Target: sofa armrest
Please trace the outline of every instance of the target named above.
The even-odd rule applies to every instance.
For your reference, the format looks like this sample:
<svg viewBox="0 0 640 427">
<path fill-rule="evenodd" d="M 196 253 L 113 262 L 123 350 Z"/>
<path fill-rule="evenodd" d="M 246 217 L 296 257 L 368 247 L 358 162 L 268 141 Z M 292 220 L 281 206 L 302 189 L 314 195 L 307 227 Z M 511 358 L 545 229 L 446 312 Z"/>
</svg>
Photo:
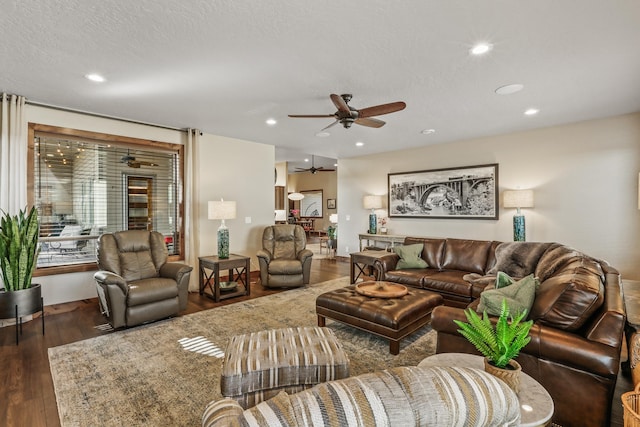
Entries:
<svg viewBox="0 0 640 427">
<path fill-rule="evenodd" d="M 379 271 L 382 277 L 384 277 L 384 273 L 388 271 L 392 271 L 396 269 L 397 264 L 400 258 L 396 253 L 390 253 L 376 259 L 374 263 L 374 267 Z"/>
<path fill-rule="evenodd" d="M 219 426 L 230 427 L 241 426 L 241 417 L 244 410 L 235 400 L 229 398 L 225 398 L 220 400 L 210 402 L 205 409 L 202 418 L 202 427 L 210 427 Z"/>
</svg>

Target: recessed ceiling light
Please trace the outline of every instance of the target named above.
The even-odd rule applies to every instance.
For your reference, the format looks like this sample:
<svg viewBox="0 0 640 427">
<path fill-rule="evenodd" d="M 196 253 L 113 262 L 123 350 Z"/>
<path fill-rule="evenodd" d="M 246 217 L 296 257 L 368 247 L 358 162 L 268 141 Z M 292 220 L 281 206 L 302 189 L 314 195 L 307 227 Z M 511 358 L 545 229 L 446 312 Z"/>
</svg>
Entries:
<svg viewBox="0 0 640 427">
<path fill-rule="evenodd" d="M 336 167 L 339 165 L 336 163 L 334 163 L 333 166 Z"/>
<path fill-rule="evenodd" d="M 93 73 L 91 74 L 87 74 L 86 73 L 85 78 L 91 81 L 100 83 L 105 81 L 105 78 L 102 76 L 98 74 Z"/>
<path fill-rule="evenodd" d="M 330 133 L 325 131 L 321 131 L 315 134 L 317 135 L 314 136 L 321 137 L 326 137 L 330 136 Z"/>
<path fill-rule="evenodd" d="M 277 121 L 275 119 L 271 118 L 270 118 L 268 119 L 267 119 L 265 123 L 270 126 L 273 126 L 277 124 Z"/>
<path fill-rule="evenodd" d="M 436 132 L 435 129 L 425 129 L 421 131 L 421 133 L 426 135 L 435 133 Z"/>
<path fill-rule="evenodd" d="M 304 159 L 305 162 L 309 162 L 309 159 L 307 158 Z"/>
<path fill-rule="evenodd" d="M 539 112 L 539 110 L 534 108 L 530 108 L 525 111 L 524 114 L 528 116 L 532 116 L 538 114 Z"/>
<path fill-rule="evenodd" d="M 485 54 L 491 50 L 493 46 L 491 44 L 487 43 L 479 43 L 475 45 L 470 49 L 470 53 L 474 55 L 481 55 Z"/>
<path fill-rule="evenodd" d="M 360 141 L 359 141 L 354 144 L 359 147 L 360 147 L 364 145 L 364 143 Z"/>
<path fill-rule="evenodd" d="M 497 88 L 495 91 L 496 94 L 505 95 L 516 93 L 522 90 L 525 87 L 521 84 L 510 84 Z"/>
</svg>

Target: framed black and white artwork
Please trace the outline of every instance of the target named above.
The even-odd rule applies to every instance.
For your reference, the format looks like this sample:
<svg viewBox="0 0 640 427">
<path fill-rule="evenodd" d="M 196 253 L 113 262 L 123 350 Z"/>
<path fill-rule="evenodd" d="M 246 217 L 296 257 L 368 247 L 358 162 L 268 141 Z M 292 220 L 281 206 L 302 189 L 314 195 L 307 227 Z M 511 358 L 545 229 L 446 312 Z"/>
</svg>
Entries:
<svg viewBox="0 0 640 427">
<path fill-rule="evenodd" d="M 393 218 L 439 218 L 462 219 L 483 219 L 498 220 L 498 164 L 481 165 L 407 172 L 388 174 L 388 198 L 389 216 Z"/>
</svg>

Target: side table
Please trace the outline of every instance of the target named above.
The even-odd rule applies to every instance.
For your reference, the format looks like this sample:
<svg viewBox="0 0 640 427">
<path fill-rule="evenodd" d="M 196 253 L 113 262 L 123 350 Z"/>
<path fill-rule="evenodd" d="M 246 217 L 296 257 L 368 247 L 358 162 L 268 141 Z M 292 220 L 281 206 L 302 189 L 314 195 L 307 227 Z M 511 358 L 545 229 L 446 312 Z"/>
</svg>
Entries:
<svg viewBox="0 0 640 427">
<path fill-rule="evenodd" d="M 350 254 L 350 274 L 351 284 L 355 284 L 361 275 L 373 275 L 375 281 L 380 280 L 380 273 L 376 270 L 374 276 L 374 264 L 377 259 L 389 254 L 389 252 L 383 251 L 363 251 Z M 365 272 L 365 268 L 368 268 L 369 272 Z"/>
<path fill-rule="evenodd" d="M 230 254 L 228 258 L 222 259 L 217 256 L 211 256 L 199 257 L 199 293 L 214 299 L 215 303 L 225 299 L 245 295 L 250 295 L 250 258 L 245 256 Z M 220 270 L 228 269 L 228 282 L 237 282 L 237 286 L 236 290 L 222 291 L 220 279 Z M 211 290 L 211 294 L 204 292 L 207 287 Z"/>
<path fill-rule="evenodd" d="M 519 399 L 521 412 L 521 422 L 520 426 L 524 427 L 545 426 L 550 425 L 554 410 L 554 404 L 552 399 L 548 392 L 534 379 L 525 373 L 521 371 Z M 441 353 L 423 359 L 418 365 L 419 367 L 446 366 L 469 367 L 484 370 L 484 362 L 482 356 L 460 353 Z"/>
</svg>

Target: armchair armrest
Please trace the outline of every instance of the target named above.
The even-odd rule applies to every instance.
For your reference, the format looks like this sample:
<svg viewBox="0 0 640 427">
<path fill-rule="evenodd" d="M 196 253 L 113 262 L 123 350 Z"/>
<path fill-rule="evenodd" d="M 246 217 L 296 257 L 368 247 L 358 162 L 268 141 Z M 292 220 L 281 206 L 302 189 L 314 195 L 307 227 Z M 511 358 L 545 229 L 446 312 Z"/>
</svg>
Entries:
<svg viewBox="0 0 640 427">
<path fill-rule="evenodd" d="M 269 264 L 271 260 L 272 256 L 270 252 L 264 249 L 259 249 L 256 254 L 256 255 L 259 260 L 261 259 L 267 264 Z"/>
<path fill-rule="evenodd" d="M 312 257 L 313 256 L 313 252 L 312 251 L 308 249 L 304 249 L 298 253 L 298 259 L 304 264 L 307 259 Z"/>
<path fill-rule="evenodd" d="M 128 293 L 128 284 L 124 278 L 114 273 L 105 270 L 101 270 L 94 274 L 94 279 L 99 283 L 106 286 L 111 285 L 116 285 L 122 290 L 125 295 Z"/>
<path fill-rule="evenodd" d="M 160 277 L 176 279 L 176 282 L 180 282 L 182 277 L 185 274 L 190 273 L 194 268 L 190 266 L 182 263 L 170 262 L 166 262 L 160 269 L 159 273 Z"/>
</svg>

